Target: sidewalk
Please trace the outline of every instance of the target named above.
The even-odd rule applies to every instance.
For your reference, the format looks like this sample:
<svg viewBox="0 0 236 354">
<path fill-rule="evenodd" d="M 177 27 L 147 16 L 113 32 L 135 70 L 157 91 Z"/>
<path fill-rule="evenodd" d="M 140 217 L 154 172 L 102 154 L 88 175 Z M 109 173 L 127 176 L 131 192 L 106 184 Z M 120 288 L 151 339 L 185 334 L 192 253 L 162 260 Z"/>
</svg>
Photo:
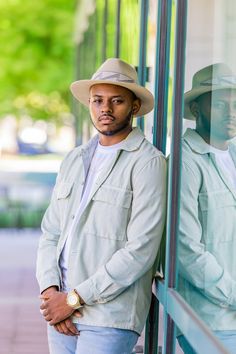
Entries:
<svg viewBox="0 0 236 354">
<path fill-rule="evenodd" d="M 46 325 L 39 312 L 38 287 L 35 278 L 35 266 L 36 254 L 39 232 L 33 231 L 0 230 L 0 302 L 0 311 L 1 315 L 0 328 L 0 354 L 48 354 L 46 331 Z"/>
</svg>

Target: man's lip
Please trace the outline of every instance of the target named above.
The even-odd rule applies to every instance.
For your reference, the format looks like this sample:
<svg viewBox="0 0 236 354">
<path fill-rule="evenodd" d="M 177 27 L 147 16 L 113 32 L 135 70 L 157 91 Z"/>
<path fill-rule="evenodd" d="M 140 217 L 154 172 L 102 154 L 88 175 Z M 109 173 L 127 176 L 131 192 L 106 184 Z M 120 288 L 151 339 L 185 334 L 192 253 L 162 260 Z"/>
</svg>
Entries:
<svg viewBox="0 0 236 354">
<path fill-rule="evenodd" d="M 100 121 L 114 121 L 114 117 L 105 115 L 101 116 L 97 119 Z"/>
<path fill-rule="evenodd" d="M 236 127 L 236 120 L 232 119 L 233 120 L 229 119 L 231 120 L 225 120 L 224 123 L 226 125 L 231 125 Z"/>
</svg>

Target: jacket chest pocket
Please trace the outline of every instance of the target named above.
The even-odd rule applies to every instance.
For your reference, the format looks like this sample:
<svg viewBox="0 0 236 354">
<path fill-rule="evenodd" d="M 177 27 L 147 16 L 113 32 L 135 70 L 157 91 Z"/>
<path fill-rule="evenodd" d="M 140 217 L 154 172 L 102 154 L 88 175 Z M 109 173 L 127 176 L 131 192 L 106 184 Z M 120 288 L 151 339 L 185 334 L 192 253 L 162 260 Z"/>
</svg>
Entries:
<svg viewBox="0 0 236 354">
<path fill-rule="evenodd" d="M 131 204 L 132 200 L 132 192 L 118 188 L 109 186 L 101 186 L 98 190 L 93 197 L 92 200 L 91 208 L 89 212 L 89 218 L 86 227 L 86 232 L 93 234 L 99 237 L 110 239 L 119 240 L 125 240 L 126 236 L 126 231 L 130 215 Z"/>
<path fill-rule="evenodd" d="M 221 190 L 219 191 L 213 191 L 210 193 L 200 193 L 199 198 L 200 215 L 202 219 L 203 235 L 205 243 L 218 243 L 231 241 L 235 237 L 236 227 L 236 201 L 232 194 L 226 190 Z"/>
<path fill-rule="evenodd" d="M 60 213 L 60 217 L 61 221 L 64 221 L 67 216 L 68 208 L 71 195 L 73 188 L 74 183 L 72 182 L 59 182 L 57 186 L 56 192 L 56 196 L 58 201 L 58 205 Z"/>
</svg>

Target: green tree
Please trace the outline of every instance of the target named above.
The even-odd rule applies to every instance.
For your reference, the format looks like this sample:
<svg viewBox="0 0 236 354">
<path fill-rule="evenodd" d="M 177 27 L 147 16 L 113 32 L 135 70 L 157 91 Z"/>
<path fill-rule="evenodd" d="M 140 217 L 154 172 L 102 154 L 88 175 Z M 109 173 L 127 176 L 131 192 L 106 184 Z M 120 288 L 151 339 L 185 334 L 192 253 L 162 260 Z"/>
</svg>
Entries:
<svg viewBox="0 0 236 354">
<path fill-rule="evenodd" d="M 76 1 L 56 0 L 42 0 L 38 1 L 26 0 L 0 0 L 0 31 L 1 35 L 0 48 L 0 79 L 1 83 L 0 90 L 0 118 L 9 113 L 21 114 L 24 113 L 30 114 L 34 118 L 42 118 L 46 119 L 57 116 L 59 110 L 69 111 L 69 106 L 70 96 L 68 88 L 73 79 L 74 51 L 73 35 L 74 29 L 74 18 Z"/>
</svg>

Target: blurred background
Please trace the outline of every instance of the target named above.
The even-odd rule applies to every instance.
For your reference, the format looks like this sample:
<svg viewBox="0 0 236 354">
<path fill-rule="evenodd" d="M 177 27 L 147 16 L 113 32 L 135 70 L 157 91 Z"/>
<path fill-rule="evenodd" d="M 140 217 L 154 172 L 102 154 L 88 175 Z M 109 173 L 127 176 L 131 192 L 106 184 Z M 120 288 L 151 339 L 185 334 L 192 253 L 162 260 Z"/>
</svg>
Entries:
<svg viewBox="0 0 236 354">
<path fill-rule="evenodd" d="M 1 37 L 0 50 L 1 54 L 0 61 L 0 102 L 0 217 L 0 227 L 14 227 L 18 228 L 31 227 L 39 227 L 41 218 L 49 199 L 50 192 L 63 155 L 75 145 L 75 119 L 72 113 L 70 100 L 69 85 L 73 78 L 74 72 L 74 43 L 72 39 L 74 30 L 75 2 L 68 2 L 61 0 L 44 0 L 39 2 L 10 0 L 11 1 L 0 1 L 0 23 Z"/>
</svg>

